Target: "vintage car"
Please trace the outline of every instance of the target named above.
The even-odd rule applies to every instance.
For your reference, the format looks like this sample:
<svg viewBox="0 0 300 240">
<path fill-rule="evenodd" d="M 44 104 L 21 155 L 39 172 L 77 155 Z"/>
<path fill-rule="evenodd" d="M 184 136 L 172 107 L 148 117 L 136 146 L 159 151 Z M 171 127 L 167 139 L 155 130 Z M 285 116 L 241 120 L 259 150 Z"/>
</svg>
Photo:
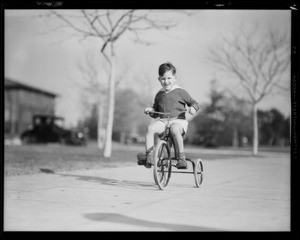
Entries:
<svg viewBox="0 0 300 240">
<path fill-rule="evenodd" d="M 63 127 L 64 118 L 52 115 L 34 115 L 32 119 L 32 124 L 30 124 L 26 130 L 22 132 L 20 137 L 23 144 L 40 143 L 53 143 L 55 142 L 63 144 L 74 145 L 86 145 L 87 141 L 86 137 L 84 133 L 75 129 L 67 129 Z"/>
</svg>

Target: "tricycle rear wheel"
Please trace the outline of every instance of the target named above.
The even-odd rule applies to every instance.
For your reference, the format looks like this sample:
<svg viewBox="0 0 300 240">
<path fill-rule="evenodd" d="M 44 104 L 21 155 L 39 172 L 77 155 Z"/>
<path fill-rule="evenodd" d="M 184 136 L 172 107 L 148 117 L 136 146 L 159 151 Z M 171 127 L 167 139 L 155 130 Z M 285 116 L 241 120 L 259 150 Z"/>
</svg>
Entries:
<svg viewBox="0 0 300 240">
<path fill-rule="evenodd" d="M 194 175 L 196 187 L 200 187 L 203 181 L 203 165 L 201 159 L 196 159 L 198 160 L 195 160 L 193 165 L 194 169 Z"/>
</svg>

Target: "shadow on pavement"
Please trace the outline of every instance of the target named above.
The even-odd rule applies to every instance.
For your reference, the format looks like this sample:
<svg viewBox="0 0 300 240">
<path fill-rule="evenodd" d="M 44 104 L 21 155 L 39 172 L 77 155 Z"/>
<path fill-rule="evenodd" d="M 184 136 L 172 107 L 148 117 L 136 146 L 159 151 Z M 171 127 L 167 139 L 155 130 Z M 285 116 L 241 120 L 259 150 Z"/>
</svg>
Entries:
<svg viewBox="0 0 300 240">
<path fill-rule="evenodd" d="M 158 190 L 158 189 L 154 183 L 149 183 L 136 181 L 122 180 L 107 178 L 100 177 L 94 176 L 88 176 L 69 174 L 56 174 L 64 177 L 72 177 L 76 178 L 81 181 L 96 182 L 100 183 L 100 184 L 112 186 L 122 187 L 136 189 L 138 188 L 148 190 L 151 188 L 154 190 Z"/>
<path fill-rule="evenodd" d="M 223 231 L 221 230 L 214 229 L 212 228 L 200 227 L 188 225 L 178 224 L 174 224 L 158 222 L 149 221 L 135 218 L 122 215 L 123 214 L 111 213 L 91 213 L 87 214 L 83 214 L 88 219 L 93 221 L 106 222 L 119 223 L 137 226 L 145 227 L 151 229 L 149 228 L 162 229 L 168 229 L 171 231 Z M 160 231 L 169 231 L 167 230 L 158 230 Z"/>
</svg>

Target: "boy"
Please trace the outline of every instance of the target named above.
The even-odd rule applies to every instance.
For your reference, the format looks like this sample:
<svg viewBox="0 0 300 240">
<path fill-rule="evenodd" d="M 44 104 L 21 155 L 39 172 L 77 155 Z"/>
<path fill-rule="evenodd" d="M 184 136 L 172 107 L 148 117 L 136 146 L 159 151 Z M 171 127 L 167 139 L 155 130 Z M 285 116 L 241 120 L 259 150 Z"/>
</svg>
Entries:
<svg viewBox="0 0 300 240">
<path fill-rule="evenodd" d="M 154 135 L 162 133 L 164 131 L 167 120 L 164 116 L 153 113 L 150 113 L 153 111 L 171 113 L 170 118 L 170 131 L 173 137 L 175 146 L 178 150 L 175 157 L 179 162 L 175 165 L 179 169 L 183 169 L 187 168 L 187 164 L 184 152 L 183 137 L 187 133 L 188 121 L 186 120 L 185 113 L 181 113 L 186 110 L 193 115 L 199 110 L 199 104 L 191 97 L 187 91 L 181 88 L 175 83 L 177 79 L 176 73 L 176 69 L 170 62 L 160 64 L 158 72 L 159 76 L 158 79 L 162 85 L 162 89 L 155 96 L 153 107 L 148 107 L 144 109 L 145 114 L 149 114 L 152 118 L 156 118 L 156 120 L 148 126 L 145 139 L 146 154 L 140 153 L 138 155 L 138 165 L 143 165 L 147 168 L 150 168 L 153 163 L 153 157 Z M 189 109 L 185 109 L 187 105 Z"/>
</svg>

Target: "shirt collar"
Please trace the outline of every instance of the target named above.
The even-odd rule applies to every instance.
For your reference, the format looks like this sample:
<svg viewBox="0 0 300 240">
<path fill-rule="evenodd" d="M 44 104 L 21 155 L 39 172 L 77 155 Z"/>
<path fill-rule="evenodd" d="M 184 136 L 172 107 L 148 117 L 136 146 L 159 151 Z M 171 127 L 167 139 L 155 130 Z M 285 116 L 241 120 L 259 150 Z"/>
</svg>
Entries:
<svg viewBox="0 0 300 240">
<path fill-rule="evenodd" d="M 176 89 L 181 88 L 181 87 L 176 84 L 175 83 L 173 87 L 170 91 L 166 92 L 164 88 L 161 88 L 160 91 L 162 91 L 166 93 L 168 93 Z"/>
</svg>

